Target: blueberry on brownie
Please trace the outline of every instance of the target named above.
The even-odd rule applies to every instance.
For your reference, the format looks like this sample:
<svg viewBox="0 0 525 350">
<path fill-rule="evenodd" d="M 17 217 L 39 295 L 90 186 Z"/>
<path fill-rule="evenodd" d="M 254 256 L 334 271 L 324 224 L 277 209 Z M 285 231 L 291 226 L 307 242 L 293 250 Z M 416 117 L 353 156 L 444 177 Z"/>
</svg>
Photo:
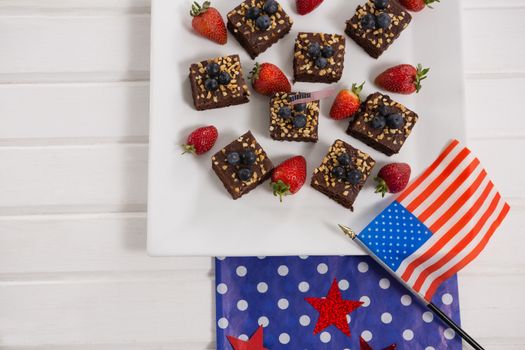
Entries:
<svg viewBox="0 0 525 350">
<path fill-rule="evenodd" d="M 314 170 L 314 174 L 311 181 L 311 186 L 343 206 L 353 211 L 353 205 L 359 193 L 363 187 L 370 174 L 376 162 L 369 155 L 359 150 L 340 140 L 336 140 L 324 158 L 321 165 Z"/>
<path fill-rule="evenodd" d="M 195 108 L 198 110 L 204 110 L 241 104 L 249 102 L 248 96 L 250 95 L 248 88 L 243 76 L 240 60 L 238 55 L 232 55 L 207 60 L 197 63 L 191 65 L 189 76 Z"/>
<path fill-rule="evenodd" d="M 250 131 L 238 138 L 215 154 L 212 158 L 212 168 L 234 200 L 239 198 L 270 178 L 274 166 L 263 149 L 258 143 Z"/>
<path fill-rule="evenodd" d="M 299 93 L 276 93 L 270 101 L 270 124 L 269 128 L 271 138 L 280 141 L 291 141 L 314 142 L 318 142 L 318 124 L 320 108 L 320 101 L 314 101 L 303 104 L 297 104 L 292 107 L 291 99 Z"/>
<path fill-rule="evenodd" d="M 289 33 L 293 23 L 292 19 L 286 14 L 280 4 L 274 0 L 245 0 L 238 6 L 227 14 L 227 28 L 253 59 L 263 52 L 287 34 Z"/>
<path fill-rule="evenodd" d="M 399 152 L 410 134 L 418 119 L 418 115 L 401 104 L 393 100 L 389 96 L 379 93 L 374 93 L 367 98 L 356 113 L 351 121 L 347 130 L 348 134 L 360 140 L 371 147 L 389 156 Z"/>
<path fill-rule="evenodd" d="M 345 32 L 372 57 L 377 58 L 398 38 L 403 30 L 408 26 L 411 21 L 411 15 L 395 0 L 371 0 L 366 3 L 357 7 L 355 15 L 351 19 L 347 21 Z"/>
<path fill-rule="evenodd" d="M 298 34 L 295 42 L 293 68 L 295 81 L 309 82 L 332 83 L 339 81 L 341 79 L 344 67 L 345 44 L 345 40 L 344 36 L 336 34 L 314 33 L 308 33 L 302 32 Z"/>
</svg>

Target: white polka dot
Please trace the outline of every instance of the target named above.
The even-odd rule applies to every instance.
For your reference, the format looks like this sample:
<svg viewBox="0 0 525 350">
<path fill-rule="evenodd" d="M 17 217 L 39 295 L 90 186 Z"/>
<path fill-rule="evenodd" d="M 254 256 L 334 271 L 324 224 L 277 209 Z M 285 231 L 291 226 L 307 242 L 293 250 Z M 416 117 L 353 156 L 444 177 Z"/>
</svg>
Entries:
<svg viewBox="0 0 525 350">
<path fill-rule="evenodd" d="M 279 266 L 277 271 L 279 275 L 284 277 L 284 276 L 288 275 L 289 271 L 288 267 L 284 265 L 280 265 L 282 266 Z"/>
<path fill-rule="evenodd" d="M 453 329 L 449 328 L 444 331 L 444 337 L 449 340 L 452 340 L 455 336 L 455 331 Z"/>
<path fill-rule="evenodd" d="M 326 274 L 328 271 L 328 266 L 326 264 L 322 263 L 317 266 L 317 270 L 319 274 Z"/>
<path fill-rule="evenodd" d="M 432 312 L 428 311 L 427 311 L 423 313 L 422 316 L 423 321 L 427 323 L 431 323 L 433 320 L 434 316 Z"/>
<path fill-rule="evenodd" d="M 348 313 L 348 315 L 346 315 L 347 323 L 350 323 L 351 321 L 351 317 Z"/>
<path fill-rule="evenodd" d="M 267 257 L 265 256 L 258 256 L 257 258 L 261 260 L 265 259 Z"/>
<path fill-rule="evenodd" d="M 229 323 L 227 319 L 223 317 L 219 319 L 217 323 L 219 328 L 224 329 L 226 329 L 228 327 Z"/>
<path fill-rule="evenodd" d="M 263 282 L 261 282 L 257 284 L 257 291 L 261 293 L 266 293 L 268 291 L 268 287 L 267 283 Z"/>
<path fill-rule="evenodd" d="M 221 257 L 223 256 L 219 257 L 216 257 L 217 259 L 222 261 L 225 260 L 225 257 Z"/>
<path fill-rule="evenodd" d="M 247 272 L 247 268 L 244 266 L 238 266 L 236 270 L 236 274 L 240 277 L 242 277 L 246 276 Z"/>
<path fill-rule="evenodd" d="M 308 291 L 310 287 L 308 282 L 303 281 L 298 284 L 298 287 L 299 291 L 304 293 Z"/>
<path fill-rule="evenodd" d="M 247 310 L 248 308 L 248 302 L 245 300 L 240 300 L 237 302 L 237 306 L 238 310 L 243 311 Z"/>
<path fill-rule="evenodd" d="M 426 350 L 435 350 L 435 348 L 431 346 L 429 346 L 424 349 Z"/>
<path fill-rule="evenodd" d="M 288 308 L 289 307 L 289 303 L 287 299 L 283 298 L 282 298 L 278 300 L 278 305 L 279 309 L 284 310 Z"/>
<path fill-rule="evenodd" d="M 288 344 L 290 341 L 290 336 L 286 333 L 281 333 L 279 336 L 279 342 L 282 344 Z"/>
<path fill-rule="evenodd" d="M 451 305 L 453 303 L 453 299 L 454 300 L 452 295 L 448 293 L 446 293 L 442 296 L 442 300 L 443 304 L 447 305 Z"/>
<path fill-rule="evenodd" d="M 245 334 L 242 334 L 237 338 L 244 341 L 246 341 L 250 338 Z"/>
<path fill-rule="evenodd" d="M 384 289 L 388 289 L 390 286 L 390 281 L 386 278 L 382 278 L 379 282 L 379 284 L 380 288 Z"/>
<path fill-rule="evenodd" d="M 361 337 L 367 342 L 369 342 L 373 337 L 373 336 L 372 332 L 371 332 L 367 330 L 366 330 L 361 333 Z"/>
<path fill-rule="evenodd" d="M 299 319 L 299 323 L 303 326 L 307 326 L 309 325 L 311 321 L 309 316 L 306 315 L 302 315 Z"/>
<path fill-rule="evenodd" d="M 366 273 L 368 271 L 369 267 L 367 263 L 365 262 L 360 262 L 358 265 L 358 271 L 362 273 Z"/>
<path fill-rule="evenodd" d="M 402 305 L 407 306 L 411 305 L 412 301 L 412 298 L 408 295 L 404 295 L 401 297 L 401 301 Z"/>
<path fill-rule="evenodd" d="M 320 338 L 321 342 L 325 343 L 329 343 L 331 339 L 331 335 L 330 333 L 325 331 L 320 334 Z"/>
<path fill-rule="evenodd" d="M 228 288 L 226 284 L 225 283 L 221 283 L 219 284 L 218 284 L 216 289 L 219 294 L 224 295 L 228 290 Z"/>
<path fill-rule="evenodd" d="M 369 306 L 371 301 L 369 297 L 367 296 L 362 296 L 360 299 L 361 303 L 362 302 L 364 303 L 360 306 L 367 307 Z"/>
<path fill-rule="evenodd" d="M 269 324 L 269 319 L 265 316 L 260 316 L 258 320 L 258 324 L 264 327 L 267 327 Z"/>
<path fill-rule="evenodd" d="M 343 279 L 338 282 L 338 284 L 339 288 L 344 291 L 346 291 L 349 287 L 349 282 L 347 280 Z"/>
<path fill-rule="evenodd" d="M 403 331 L 402 335 L 405 340 L 409 341 L 413 339 L 414 338 L 414 334 L 412 330 L 408 329 L 407 329 Z"/>
<path fill-rule="evenodd" d="M 381 321 L 385 324 L 390 324 L 392 321 L 392 315 L 390 313 L 386 312 L 381 315 Z"/>
<path fill-rule="evenodd" d="M 303 260 L 308 259 L 309 256 L 299 256 L 299 258 Z"/>
</svg>

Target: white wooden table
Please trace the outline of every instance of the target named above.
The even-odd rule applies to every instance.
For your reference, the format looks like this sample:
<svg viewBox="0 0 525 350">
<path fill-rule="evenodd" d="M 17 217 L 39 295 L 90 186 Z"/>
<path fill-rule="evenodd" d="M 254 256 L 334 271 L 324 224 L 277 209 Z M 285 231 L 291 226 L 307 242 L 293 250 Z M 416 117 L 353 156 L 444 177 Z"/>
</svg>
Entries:
<svg viewBox="0 0 525 350">
<path fill-rule="evenodd" d="M 0 0 L 0 349 L 113 349 L 201 349 L 214 347 L 212 259 L 207 258 L 148 258 L 145 253 L 147 139 L 148 131 L 149 2 L 145 0 Z M 525 349 L 525 188 L 524 184 L 525 112 L 523 97 L 525 82 L 525 0 L 461 0 L 463 4 L 468 143 L 478 154 L 512 207 L 510 216 L 482 256 L 460 275 L 462 317 L 465 328 L 489 349 Z"/>
</svg>

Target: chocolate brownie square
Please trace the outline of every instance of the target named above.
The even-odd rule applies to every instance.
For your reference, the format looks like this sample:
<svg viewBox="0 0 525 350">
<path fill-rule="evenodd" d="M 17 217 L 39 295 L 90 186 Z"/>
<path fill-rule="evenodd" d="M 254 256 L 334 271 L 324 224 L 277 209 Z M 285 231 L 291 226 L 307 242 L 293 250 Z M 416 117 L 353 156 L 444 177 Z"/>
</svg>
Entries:
<svg viewBox="0 0 525 350">
<path fill-rule="evenodd" d="M 393 100 L 389 96 L 378 93 L 374 93 L 365 100 L 350 122 L 347 132 L 350 135 L 360 140 L 371 147 L 389 156 L 396 154 L 400 151 L 403 145 L 410 134 L 418 119 L 418 115 L 401 104 Z"/>
<path fill-rule="evenodd" d="M 246 0 L 227 14 L 227 28 L 253 59 L 262 53 L 279 40 L 289 33 L 293 23 L 292 19 L 287 15 L 280 4 L 276 1 L 266 4 L 266 0 Z"/>
<path fill-rule="evenodd" d="M 195 108 L 198 110 L 204 110 L 224 107 L 241 104 L 249 102 L 249 91 L 243 75 L 240 59 L 238 55 L 231 55 L 207 60 L 197 63 L 191 65 L 189 76 Z"/>
<path fill-rule="evenodd" d="M 399 37 L 401 33 L 409 24 L 412 18 L 410 14 L 395 0 L 389 0 L 387 4 L 386 8 L 378 8 L 374 1 L 369 1 L 363 5 L 358 6 L 355 14 L 351 19 L 347 21 L 345 32 L 372 57 L 377 58 L 385 51 L 389 48 L 392 43 Z"/>
<path fill-rule="evenodd" d="M 298 95 L 295 93 L 276 93 L 270 101 L 270 124 L 269 128 L 271 138 L 280 141 L 291 141 L 314 142 L 318 142 L 318 125 L 320 106 L 320 101 L 312 101 L 307 103 L 299 104 L 292 106 L 291 101 L 291 97 Z"/>
<path fill-rule="evenodd" d="M 332 83 L 339 81 L 341 79 L 344 67 L 345 44 L 345 40 L 344 36 L 336 34 L 312 33 L 300 32 L 297 37 L 295 43 L 293 67 L 295 81 L 309 82 Z"/>
<path fill-rule="evenodd" d="M 212 168 L 234 200 L 239 198 L 270 178 L 274 166 L 263 149 L 258 143 L 250 131 L 238 138 L 215 154 L 212 158 Z"/>
<path fill-rule="evenodd" d="M 359 150 L 340 140 L 336 140 L 324 158 L 321 165 L 314 170 L 314 174 L 311 181 L 311 186 L 343 206 L 353 211 L 353 204 L 368 178 L 375 163 L 374 159 L 367 154 Z"/>
</svg>

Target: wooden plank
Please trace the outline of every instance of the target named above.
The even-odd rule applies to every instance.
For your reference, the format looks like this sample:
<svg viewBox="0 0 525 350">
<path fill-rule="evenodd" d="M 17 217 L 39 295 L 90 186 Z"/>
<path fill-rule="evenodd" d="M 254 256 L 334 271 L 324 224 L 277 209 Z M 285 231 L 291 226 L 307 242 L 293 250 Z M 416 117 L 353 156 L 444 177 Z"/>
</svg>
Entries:
<svg viewBox="0 0 525 350">
<path fill-rule="evenodd" d="M 64 272 L 113 271 L 180 270 L 186 269 L 211 271 L 212 258 L 151 258 L 146 255 L 146 213 L 126 213 L 124 214 L 51 215 L 10 217 L 0 217 L 0 274 L 28 274 Z"/>
<path fill-rule="evenodd" d="M 121 13 L 125 14 L 134 13 L 150 13 L 150 0 L 42 0 L 38 1 L 30 0 L 2 0 L 0 3 L 0 16 L 26 15 L 59 14 L 80 14 L 90 15 L 104 13 Z"/>
<path fill-rule="evenodd" d="M 525 138 L 525 119 L 518 113 L 516 113 L 516 101 L 520 101 L 522 98 L 521 94 L 522 88 L 525 84 L 525 77 L 518 77 L 507 79 L 466 79 L 466 86 L 465 102 L 466 106 L 467 133 L 469 138 L 486 138 L 490 139 L 499 138 Z M 494 120 L 502 121 L 494 124 Z M 493 93 L 499 91 L 503 93 Z"/>
<path fill-rule="evenodd" d="M 205 273 L 185 272 L 172 273 L 163 280 L 152 278 L 153 272 L 142 273 L 147 279 L 142 281 L 136 279 L 78 283 L 56 281 L 44 284 L 0 284 L 0 329 L 2 329 L 1 347 L 15 345 L 34 346 L 44 344 L 61 345 L 74 344 L 137 343 L 212 342 L 214 323 L 212 319 L 213 283 Z"/>
<path fill-rule="evenodd" d="M 148 77 L 149 63 L 149 15 L 108 15 L 106 16 L 22 16 L 0 17 L 0 83 L 65 81 L 116 80 L 143 79 Z"/>
<path fill-rule="evenodd" d="M 179 272 L 147 272 L 135 274 L 135 278 L 97 279 L 91 278 L 74 283 L 57 277 L 38 284 L 17 284 L 0 281 L 0 308 L 2 312 L 0 327 L 3 331 L 2 346 L 34 346 L 42 344 L 65 345 L 70 344 L 153 343 L 202 342 L 213 344 L 213 283 L 206 274 L 195 271 Z M 460 277 L 463 325 L 476 337 L 492 337 L 512 341 L 520 335 L 525 326 L 525 320 L 521 316 L 525 311 L 525 305 L 521 296 L 525 286 L 525 274 L 492 276 L 482 278 L 465 276 Z M 26 336 L 31 329 L 31 337 Z"/>
<path fill-rule="evenodd" d="M 525 327 L 525 320 L 522 316 L 525 311 L 525 301 L 522 296 L 525 289 L 525 277 L 523 273 L 514 275 L 466 276 L 460 276 L 461 317 L 464 328 L 475 338 L 485 338 L 507 339 L 511 344 L 515 337 L 519 337 L 523 341 L 521 333 Z"/>
<path fill-rule="evenodd" d="M 464 63 L 466 73 L 474 75 L 487 73 L 508 76 L 525 73 L 525 62 L 521 59 L 525 54 L 525 40 L 516 40 L 516 33 L 525 33 L 525 22 L 517 20 L 507 20 L 511 18 L 525 18 L 525 7 L 522 8 L 506 8 L 494 10 L 480 9 L 475 9 L 463 12 L 463 25 Z"/>
<path fill-rule="evenodd" d="M 77 344 L 53 345 L 17 346 L 19 345 L 11 346 L 2 346 L 2 350 L 211 350 L 216 349 L 215 344 L 213 343 L 202 341 L 187 343 L 189 342 L 166 343 L 167 342 L 159 343 L 136 343 L 90 344 Z M 514 348 L 507 348 L 507 350 L 514 350 Z M 493 349 L 498 350 L 501 348 L 490 348 Z"/>
<path fill-rule="evenodd" d="M 97 138 L 99 142 L 103 140 L 108 141 L 120 142 L 140 139 L 145 141 L 148 131 L 149 82 L 137 82 L 135 83 L 83 83 L 61 84 L 16 84 L 0 85 L 0 112 L 3 126 L 0 130 L 0 145 L 18 145 L 26 143 L 43 143 L 45 138 L 48 142 L 65 144 L 78 143 L 90 143 L 89 139 Z"/>
<path fill-rule="evenodd" d="M 85 212 L 145 211 L 147 184 L 147 145 L 141 144 L 101 144 L 63 147 L 59 146 L 35 147 L 0 147 L 0 163 L 2 167 L 0 174 L 0 215 L 47 213 Z"/>
</svg>

